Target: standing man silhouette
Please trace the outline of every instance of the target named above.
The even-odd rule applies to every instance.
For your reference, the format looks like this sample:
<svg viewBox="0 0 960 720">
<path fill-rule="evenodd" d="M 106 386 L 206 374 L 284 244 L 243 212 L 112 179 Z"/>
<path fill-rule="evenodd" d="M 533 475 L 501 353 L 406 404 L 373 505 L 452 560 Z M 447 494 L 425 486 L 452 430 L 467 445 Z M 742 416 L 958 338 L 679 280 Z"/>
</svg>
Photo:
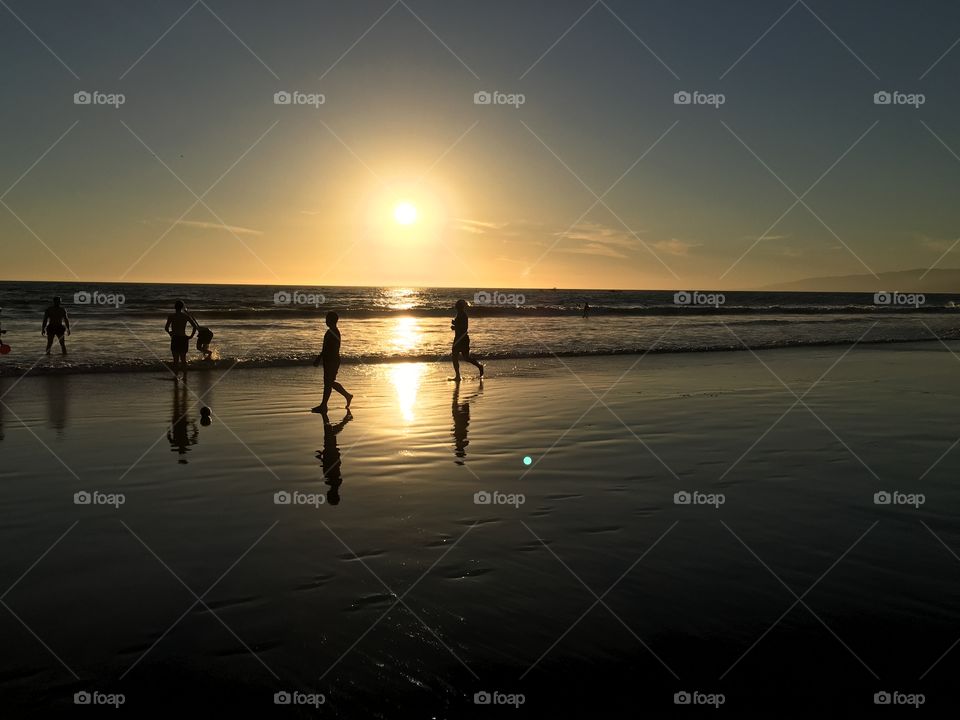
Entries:
<svg viewBox="0 0 960 720">
<path fill-rule="evenodd" d="M 70 323 L 66 310 L 61 305 L 61 298 L 58 296 L 53 298 L 53 305 L 47 308 L 44 315 L 41 328 L 41 335 L 47 335 L 46 355 L 50 355 L 53 342 L 56 336 L 61 347 L 62 355 L 68 354 L 65 345 L 64 334 L 70 335 Z"/>
<path fill-rule="evenodd" d="M 173 359 L 172 369 L 176 377 L 180 378 L 178 374 L 182 368 L 185 379 L 187 367 L 186 356 L 189 350 L 189 341 L 196 333 L 198 326 L 191 316 L 184 311 L 184 303 L 178 299 L 175 304 L 175 312 L 168 316 L 164 330 L 171 336 L 170 348 Z M 189 322 L 191 330 L 190 336 L 186 336 L 186 327 Z"/>
</svg>

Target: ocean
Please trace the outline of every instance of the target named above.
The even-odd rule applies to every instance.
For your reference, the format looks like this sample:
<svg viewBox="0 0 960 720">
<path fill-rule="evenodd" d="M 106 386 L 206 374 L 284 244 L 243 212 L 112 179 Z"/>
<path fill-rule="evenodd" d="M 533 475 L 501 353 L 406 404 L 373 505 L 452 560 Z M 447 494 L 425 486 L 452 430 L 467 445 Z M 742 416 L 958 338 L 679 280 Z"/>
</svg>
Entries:
<svg viewBox="0 0 960 720">
<path fill-rule="evenodd" d="M 244 285 L 217 285 L 1 282 L 0 317 L 11 352 L 0 357 L 0 374 L 106 372 L 153 370 L 169 358 L 169 342 L 163 326 L 175 300 L 182 299 L 200 324 L 213 330 L 214 366 L 262 367 L 295 365 L 310 361 L 320 348 L 326 311 L 335 310 L 341 316 L 343 362 L 440 361 L 450 353 L 452 307 L 459 297 L 470 301 L 472 350 L 483 359 L 740 350 L 813 345 L 931 341 L 957 337 L 960 315 L 953 296 L 849 293 L 564 290 L 477 288 L 295 287 Z M 67 340 L 69 355 L 44 357 L 45 341 L 39 332 L 44 309 L 55 295 L 61 296 L 71 318 L 73 333 Z M 582 317 L 583 303 L 590 303 L 589 316 Z M 199 363 L 199 354 L 192 350 L 191 358 Z"/>
</svg>

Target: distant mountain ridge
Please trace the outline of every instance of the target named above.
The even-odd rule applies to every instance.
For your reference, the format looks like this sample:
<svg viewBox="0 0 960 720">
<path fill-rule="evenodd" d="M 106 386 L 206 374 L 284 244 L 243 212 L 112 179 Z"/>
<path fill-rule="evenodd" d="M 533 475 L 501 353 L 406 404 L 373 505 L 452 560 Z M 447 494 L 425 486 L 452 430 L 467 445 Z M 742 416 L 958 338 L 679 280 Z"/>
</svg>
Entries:
<svg viewBox="0 0 960 720">
<path fill-rule="evenodd" d="M 823 292 L 869 292 L 888 291 L 922 293 L 956 293 L 960 297 L 960 269 L 928 269 L 920 268 L 909 270 L 878 273 L 878 277 L 868 274 L 817 277 L 794 281 L 763 286 L 759 290 L 774 291 Z"/>
</svg>

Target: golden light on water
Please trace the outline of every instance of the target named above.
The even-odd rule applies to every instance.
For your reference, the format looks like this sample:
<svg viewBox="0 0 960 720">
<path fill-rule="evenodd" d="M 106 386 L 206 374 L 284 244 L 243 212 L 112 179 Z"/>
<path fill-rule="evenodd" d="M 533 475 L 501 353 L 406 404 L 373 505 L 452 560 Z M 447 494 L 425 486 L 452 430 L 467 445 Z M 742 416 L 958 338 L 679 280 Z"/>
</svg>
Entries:
<svg viewBox="0 0 960 720">
<path fill-rule="evenodd" d="M 412 298 L 417 294 L 416 291 L 410 288 L 394 288 L 385 291 L 385 298 L 388 308 L 394 310 L 410 310 L 413 306 Z M 413 318 L 402 318 L 408 320 Z"/>
<path fill-rule="evenodd" d="M 417 397 L 422 375 L 425 369 L 424 365 L 420 363 L 404 363 L 393 365 L 389 371 L 390 379 L 396 389 L 400 413 L 406 423 L 415 421 L 415 412 Z"/>
<path fill-rule="evenodd" d="M 392 345 L 397 352 L 404 352 L 412 350 L 418 343 L 421 335 L 417 318 L 411 317 L 401 317 L 396 320 Z"/>
<path fill-rule="evenodd" d="M 390 379 L 396 389 L 400 412 L 405 422 L 412 422 L 415 418 L 415 410 L 418 391 L 425 366 L 420 363 L 404 363 L 393 365 L 389 371 Z M 393 350 L 398 353 L 408 352 L 417 346 L 421 338 L 418 319 L 413 317 L 401 317 L 396 320 L 393 330 L 392 343 Z"/>
</svg>

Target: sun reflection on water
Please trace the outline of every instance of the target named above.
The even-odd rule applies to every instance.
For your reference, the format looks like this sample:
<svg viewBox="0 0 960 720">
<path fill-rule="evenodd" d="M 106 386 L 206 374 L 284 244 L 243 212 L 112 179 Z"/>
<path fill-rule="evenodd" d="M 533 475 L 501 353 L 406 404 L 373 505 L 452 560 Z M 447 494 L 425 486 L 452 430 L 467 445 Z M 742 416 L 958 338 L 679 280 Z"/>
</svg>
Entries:
<svg viewBox="0 0 960 720">
<path fill-rule="evenodd" d="M 400 413 L 406 423 L 414 422 L 417 396 L 422 376 L 426 367 L 421 363 L 402 363 L 393 365 L 389 370 L 390 379 L 396 389 Z"/>
<path fill-rule="evenodd" d="M 393 331 L 392 344 L 395 351 L 399 353 L 404 353 L 409 351 L 418 345 L 421 339 L 421 335 L 418 319 L 413 317 L 399 317 L 396 321 Z"/>
</svg>

